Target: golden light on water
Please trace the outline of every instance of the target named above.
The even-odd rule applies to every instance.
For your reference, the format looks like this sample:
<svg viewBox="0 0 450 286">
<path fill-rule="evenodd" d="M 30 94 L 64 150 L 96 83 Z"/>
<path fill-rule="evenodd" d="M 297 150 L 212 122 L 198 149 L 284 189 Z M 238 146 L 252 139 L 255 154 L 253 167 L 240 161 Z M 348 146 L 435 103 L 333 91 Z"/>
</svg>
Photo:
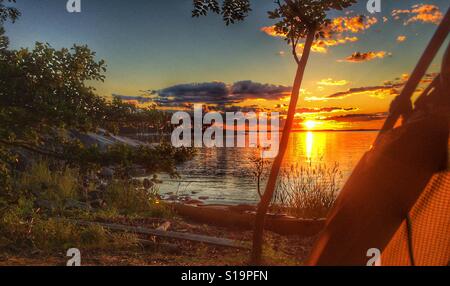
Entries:
<svg viewBox="0 0 450 286">
<path fill-rule="evenodd" d="M 309 131 L 301 134 L 303 143 L 303 153 L 304 157 L 308 160 L 317 160 L 324 156 L 327 147 L 327 143 L 328 133 L 316 132 Z"/>
<path fill-rule="evenodd" d="M 306 146 L 305 154 L 308 159 L 311 159 L 313 154 L 314 140 L 314 136 L 313 132 L 307 132 L 306 137 L 306 142 L 305 146 Z"/>
</svg>

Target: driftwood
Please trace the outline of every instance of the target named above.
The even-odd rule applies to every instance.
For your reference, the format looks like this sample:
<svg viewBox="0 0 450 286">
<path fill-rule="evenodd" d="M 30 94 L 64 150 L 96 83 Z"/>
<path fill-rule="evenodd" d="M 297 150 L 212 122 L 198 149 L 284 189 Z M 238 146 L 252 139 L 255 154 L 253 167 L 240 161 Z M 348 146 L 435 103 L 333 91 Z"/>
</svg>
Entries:
<svg viewBox="0 0 450 286">
<path fill-rule="evenodd" d="M 244 207 L 239 208 L 216 205 L 202 206 L 179 204 L 174 203 L 173 206 L 178 215 L 188 218 L 195 221 L 221 226 L 252 230 L 255 224 L 255 213 L 245 211 Z M 313 236 L 318 234 L 325 226 L 325 219 L 299 219 L 287 216 L 272 216 L 268 215 L 266 220 L 265 229 L 283 235 L 290 235 Z"/>
<path fill-rule="evenodd" d="M 229 239 L 213 237 L 209 236 L 194 234 L 168 231 L 138 227 L 129 226 L 109 223 L 91 222 L 87 221 L 75 220 L 65 220 L 76 224 L 84 226 L 94 225 L 98 225 L 111 230 L 116 231 L 120 231 L 136 233 L 171 239 L 192 241 L 193 242 L 203 243 L 216 246 L 233 248 L 244 249 L 250 249 L 250 247 L 238 241 Z"/>
</svg>

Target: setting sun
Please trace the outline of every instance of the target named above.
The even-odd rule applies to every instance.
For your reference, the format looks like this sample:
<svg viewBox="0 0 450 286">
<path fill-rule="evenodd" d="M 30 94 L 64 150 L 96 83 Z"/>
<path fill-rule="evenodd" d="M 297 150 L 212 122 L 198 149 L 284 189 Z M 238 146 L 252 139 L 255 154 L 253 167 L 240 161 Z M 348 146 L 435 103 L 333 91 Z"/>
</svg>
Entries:
<svg viewBox="0 0 450 286">
<path fill-rule="evenodd" d="M 308 120 L 303 123 L 303 124 L 305 128 L 309 130 L 313 130 L 318 124 L 318 122 L 312 120 Z"/>
</svg>

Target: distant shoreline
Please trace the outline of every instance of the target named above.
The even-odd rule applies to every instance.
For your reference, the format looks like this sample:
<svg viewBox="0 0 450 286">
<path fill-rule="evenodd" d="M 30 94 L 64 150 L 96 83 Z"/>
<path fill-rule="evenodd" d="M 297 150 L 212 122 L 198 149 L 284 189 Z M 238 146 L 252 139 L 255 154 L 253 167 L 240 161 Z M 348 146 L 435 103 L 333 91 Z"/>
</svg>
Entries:
<svg viewBox="0 0 450 286">
<path fill-rule="evenodd" d="M 309 130 L 298 129 L 294 130 L 290 130 L 292 131 L 289 133 L 303 133 L 301 132 L 307 133 L 311 132 L 315 133 L 326 132 L 379 132 L 382 130 L 378 129 L 358 129 L 338 130 L 331 129 L 315 130 Z M 128 134 L 124 133 L 123 136 L 137 136 L 135 135 L 142 136 L 171 136 L 171 134 L 169 133 L 160 134 L 156 133 L 148 133 Z M 255 131 L 253 131 L 245 131 L 245 133 L 251 133 Z M 281 133 L 282 131 L 283 130 L 278 131 Z"/>
<path fill-rule="evenodd" d="M 297 133 L 302 132 L 379 132 L 382 130 L 378 129 L 357 129 L 339 130 L 330 129 L 318 130 L 307 130 L 299 129 L 297 130 L 292 130 L 291 132 Z"/>
</svg>

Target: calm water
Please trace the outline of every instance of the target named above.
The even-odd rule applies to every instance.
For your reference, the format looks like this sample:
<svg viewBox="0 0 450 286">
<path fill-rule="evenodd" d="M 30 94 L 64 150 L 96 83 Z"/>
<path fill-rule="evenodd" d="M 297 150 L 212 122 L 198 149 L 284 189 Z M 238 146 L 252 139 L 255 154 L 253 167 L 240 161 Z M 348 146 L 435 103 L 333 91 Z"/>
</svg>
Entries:
<svg viewBox="0 0 450 286">
<path fill-rule="evenodd" d="M 180 179 L 171 179 L 166 176 L 160 176 L 164 182 L 160 187 L 161 194 L 175 193 L 188 195 L 193 198 L 208 197 L 207 203 L 232 204 L 247 203 L 251 204 L 257 202 L 256 184 L 251 175 L 251 158 L 257 154 L 257 150 L 250 148 L 217 148 L 209 149 L 205 148 L 199 150 L 198 154 L 194 159 L 179 166 L 178 171 L 181 177 Z M 316 162 L 320 161 L 327 164 L 338 163 L 345 179 L 349 176 L 361 157 L 370 147 L 376 138 L 377 132 L 296 132 L 291 134 L 291 138 L 287 153 L 282 167 L 286 168 L 296 163 L 305 164 L 309 161 Z"/>
</svg>

